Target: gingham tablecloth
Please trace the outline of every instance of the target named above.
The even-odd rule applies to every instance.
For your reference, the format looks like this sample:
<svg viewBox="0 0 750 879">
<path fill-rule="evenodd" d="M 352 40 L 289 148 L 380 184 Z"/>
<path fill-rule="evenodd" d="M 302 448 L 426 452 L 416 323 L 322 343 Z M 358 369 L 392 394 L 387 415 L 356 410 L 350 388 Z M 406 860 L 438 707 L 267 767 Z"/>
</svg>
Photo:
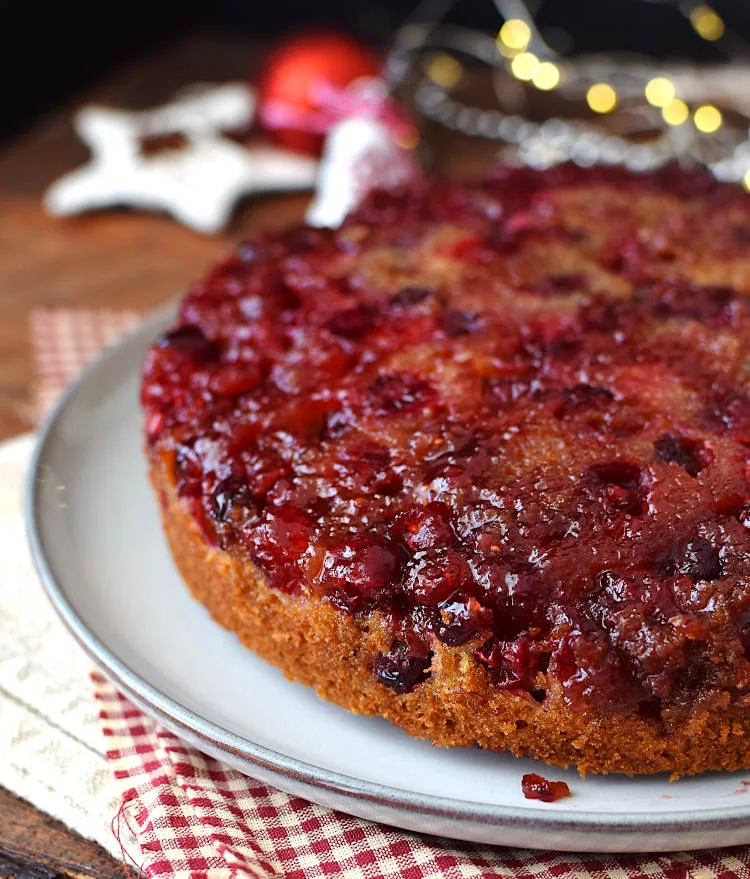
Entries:
<svg viewBox="0 0 750 879">
<path fill-rule="evenodd" d="M 105 755 L 120 789 L 120 806 L 105 816 L 116 838 L 126 845 L 120 854 L 149 877 L 178 877 L 311 879 L 327 876 L 344 876 L 350 879 L 459 879 L 499 877 L 605 879 L 750 879 L 750 848 L 652 855 L 602 856 L 488 847 L 410 834 L 328 810 L 248 778 L 195 750 L 142 714 L 98 673 L 92 673 L 93 696 L 98 702 L 100 727 L 107 743 Z M 43 412 L 88 359 L 135 321 L 136 314 L 121 312 L 46 311 L 34 313 L 31 325 L 38 375 L 38 410 Z M 74 791 L 74 798 L 85 800 L 86 790 Z M 19 699 L 24 699 L 23 686 L 19 683 Z"/>
</svg>

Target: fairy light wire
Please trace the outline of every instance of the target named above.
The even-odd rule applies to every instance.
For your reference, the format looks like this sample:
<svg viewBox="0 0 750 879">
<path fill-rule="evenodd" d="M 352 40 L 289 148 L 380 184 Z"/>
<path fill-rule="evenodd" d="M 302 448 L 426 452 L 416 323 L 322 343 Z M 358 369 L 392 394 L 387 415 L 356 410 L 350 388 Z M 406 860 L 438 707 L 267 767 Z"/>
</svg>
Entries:
<svg viewBox="0 0 750 879">
<path fill-rule="evenodd" d="M 396 34 L 385 68 L 399 73 L 397 85 L 414 66 L 414 60 L 429 51 L 435 56 L 456 54 L 474 58 L 499 71 L 514 75 L 512 64 L 519 55 L 527 54 L 516 66 L 526 85 L 543 91 L 564 86 L 566 99 L 583 101 L 594 86 L 600 86 L 593 93 L 599 113 L 626 107 L 630 120 L 639 118 L 661 132 L 647 143 L 630 140 L 627 134 L 614 134 L 592 120 L 552 119 L 539 123 L 507 111 L 502 107 L 487 109 L 464 102 L 453 92 L 460 83 L 456 73 L 464 69 L 442 61 L 430 71 L 429 60 L 421 62 L 423 76 L 414 86 L 414 107 L 425 117 L 469 136 L 483 136 L 514 146 L 521 161 L 533 164 L 570 159 L 589 165 L 592 161 L 621 162 L 636 169 L 653 168 L 664 162 L 691 157 L 706 164 L 722 180 L 737 180 L 750 188 L 750 140 L 745 129 L 738 131 L 735 118 L 726 123 L 720 108 L 698 98 L 702 89 L 692 89 L 692 98 L 680 93 L 683 71 L 676 67 L 673 74 L 649 71 L 645 64 L 593 56 L 560 61 L 542 38 L 523 0 L 492 0 L 505 19 L 527 22 L 531 36 L 526 44 L 526 29 L 515 24 L 505 32 L 506 41 L 523 48 L 506 47 L 500 36 L 501 22 L 493 36 L 439 21 L 417 22 L 413 18 Z M 693 0 L 655 0 L 679 10 L 688 18 L 697 7 L 708 7 Z M 727 29 L 715 42 L 723 53 L 736 36 Z M 449 9 L 457 0 L 442 0 L 436 5 L 423 1 L 420 7 Z M 709 139 L 719 147 L 712 146 L 707 153 Z"/>
</svg>

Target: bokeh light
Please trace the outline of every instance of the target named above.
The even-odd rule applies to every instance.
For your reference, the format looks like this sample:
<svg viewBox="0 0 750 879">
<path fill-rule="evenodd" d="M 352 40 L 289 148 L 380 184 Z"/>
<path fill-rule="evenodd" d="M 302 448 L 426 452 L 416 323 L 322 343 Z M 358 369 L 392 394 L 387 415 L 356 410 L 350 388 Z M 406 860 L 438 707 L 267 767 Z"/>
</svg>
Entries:
<svg viewBox="0 0 750 879">
<path fill-rule="evenodd" d="M 611 112 L 617 104 L 617 94 L 614 88 L 610 85 L 606 83 L 596 83 L 589 88 L 586 97 L 588 105 L 594 112 L 604 114 Z"/>
<path fill-rule="evenodd" d="M 502 26 L 498 34 L 498 42 L 509 49 L 521 51 L 525 49 L 529 42 L 531 37 L 531 31 L 527 23 L 520 19 L 508 19 Z"/>
<path fill-rule="evenodd" d="M 560 82 L 561 76 L 559 68 L 553 62 L 542 62 L 537 67 L 532 76 L 533 85 L 540 90 L 547 91 L 554 89 Z"/>
<path fill-rule="evenodd" d="M 723 121 L 721 112 L 714 105 L 703 105 L 694 110 L 693 120 L 696 127 L 700 132 L 708 134 L 716 132 L 721 126 Z"/>
<path fill-rule="evenodd" d="M 674 86 L 671 81 L 664 77 L 655 77 L 648 82 L 645 87 L 645 95 L 648 102 L 653 106 L 663 108 L 670 104 L 674 99 L 676 94 Z"/>
<path fill-rule="evenodd" d="M 690 21 L 697 33 L 704 39 L 711 41 L 715 41 L 719 39 L 723 36 L 725 29 L 724 22 L 717 12 L 709 6 L 705 5 L 701 5 L 694 8 L 690 15 Z"/>
<path fill-rule="evenodd" d="M 662 108 L 662 114 L 663 118 L 669 125 L 676 126 L 684 124 L 688 119 L 690 115 L 689 109 L 686 103 L 679 99 L 675 98 Z"/>
<path fill-rule="evenodd" d="M 431 59 L 426 66 L 427 75 L 438 85 L 446 89 L 452 88 L 459 83 L 463 75 L 463 69 L 461 64 L 454 58 L 447 54 L 439 54 Z"/>
<path fill-rule="evenodd" d="M 536 55 L 530 52 L 523 52 L 516 56 L 511 63 L 511 71 L 516 78 L 523 81 L 531 81 L 540 64 L 539 60 Z"/>
</svg>

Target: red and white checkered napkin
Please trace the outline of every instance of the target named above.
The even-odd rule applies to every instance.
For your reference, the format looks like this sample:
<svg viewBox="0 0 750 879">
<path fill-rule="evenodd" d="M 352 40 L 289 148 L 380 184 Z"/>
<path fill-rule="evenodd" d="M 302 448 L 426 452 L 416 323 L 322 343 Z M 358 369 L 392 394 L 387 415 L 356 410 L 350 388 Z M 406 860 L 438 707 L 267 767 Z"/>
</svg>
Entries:
<svg viewBox="0 0 750 879">
<path fill-rule="evenodd" d="M 103 731 L 111 746 L 106 754 L 123 789 L 122 805 L 112 824 L 117 839 L 135 837 L 142 853 L 133 863 L 148 877 L 178 877 L 182 879 L 283 879 L 316 879 L 327 876 L 344 876 L 348 879 L 480 879 L 492 877 L 534 877 L 538 879 L 744 879 L 750 878 L 750 848 L 658 855 L 603 856 L 487 847 L 408 833 L 331 811 L 248 778 L 182 742 L 143 714 L 98 673 L 92 675 Z M 35 314 L 32 324 L 41 399 L 49 400 L 100 346 L 134 321 L 133 314 L 65 311 Z"/>
</svg>

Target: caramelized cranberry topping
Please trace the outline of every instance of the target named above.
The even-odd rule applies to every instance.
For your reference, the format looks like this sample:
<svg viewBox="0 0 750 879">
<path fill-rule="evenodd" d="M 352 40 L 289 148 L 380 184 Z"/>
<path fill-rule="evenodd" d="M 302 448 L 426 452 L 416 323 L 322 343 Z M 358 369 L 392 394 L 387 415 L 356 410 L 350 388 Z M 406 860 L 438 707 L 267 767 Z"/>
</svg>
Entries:
<svg viewBox="0 0 750 879">
<path fill-rule="evenodd" d="M 371 196 L 335 231 L 299 227 L 246 241 L 186 296 L 178 322 L 149 351 L 142 389 L 148 444 L 173 467 L 178 492 L 209 541 L 258 566 L 275 589 L 315 596 L 366 624 L 379 626 L 388 650 L 372 659 L 373 674 L 383 685 L 405 694 L 428 679 L 433 651 L 460 651 L 495 687 L 532 701 L 562 700 L 574 710 L 613 709 L 657 723 L 662 714 L 673 719 L 697 696 L 744 700 L 750 680 L 750 416 L 748 290 L 737 285 L 746 274 L 750 196 L 705 177 L 668 169 L 654 175 L 564 166 L 545 172 L 499 170 L 487 181 L 469 184 L 434 181 Z"/>
<path fill-rule="evenodd" d="M 522 776 L 522 790 L 525 798 L 530 799 L 536 799 L 545 802 L 553 802 L 572 795 L 566 782 L 558 781 L 550 781 L 535 773 L 529 773 Z"/>
</svg>

